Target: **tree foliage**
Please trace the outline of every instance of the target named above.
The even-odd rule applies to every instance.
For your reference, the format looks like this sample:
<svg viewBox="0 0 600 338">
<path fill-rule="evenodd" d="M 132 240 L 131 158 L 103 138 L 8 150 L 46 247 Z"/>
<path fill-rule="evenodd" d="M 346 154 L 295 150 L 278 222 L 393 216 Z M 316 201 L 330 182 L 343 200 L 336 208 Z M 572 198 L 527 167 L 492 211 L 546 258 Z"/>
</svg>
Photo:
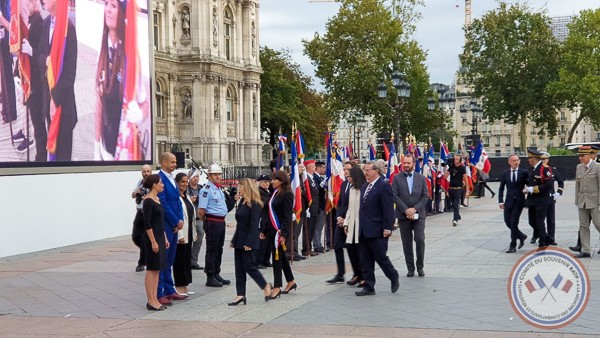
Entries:
<svg viewBox="0 0 600 338">
<path fill-rule="evenodd" d="M 294 122 L 303 135 L 307 149 L 314 151 L 322 147 L 323 141 L 323 132 L 330 121 L 325 113 L 323 97 L 311 88 L 311 79 L 302 73 L 298 64 L 294 63 L 287 50 L 277 51 L 263 46 L 260 51 L 260 60 L 263 70 L 261 77 L 261 130 L 266 132 L 269 136 L 269 143 L 275 146 L 277 133 L 281 130 L 286 135 L 291 136 L 291 129 Z"/>
<path fill-rule="evenodd" d="M 418 135 L 427 129 L 436 128 L 432 115 L 428 113 L 426 103 L 429 80 L 425 64 L 425 54 L 411 36 L 414 29 L 414 20 L 419 17 L 415 7 L 423 2 L 415 0 L 393 1 L 392 6 L 381 0 L 343 0 L 338 13 L 328 21 L 325 35 L 316 33 L 311 41 L 303 41 L 305 54 L 310 58 L 316 69 L 316 76 L 322 80 L 326 92 L 328 112 L 333 119 L 352 118 L 355 113 L 373 117 L 374 129 L 379 132 L 400 131 L 404 134 L 408 132 Z M 396 92 L 390 81 L 391 73 L 396 69 L 400 71 L 413 89 L 410 99 L 398 102 L 398 110 L 389 109 L 395 102 Z M 377 87 L 381 79 L 385 79 L 389 90 L 388 101 L 377 98 Z"/>
<path fill-rule="evenodd" d="M 590 123 L 596 128 L 600 128 L 600 9 L 582 11 L 569 26 L 569 34 L 561 49 L 562 63 L 559 72 L 559 79 L 549 84 L 548 90 L 563 106 L 572 110 L 579 108 L 579 114 L 569 134 L 568 142 L 572 142 L 573 134 L 582 120 Z"/>
<path fill-rule="evenodd" d="M 558 78 L 558 70 L 560 62 L 559 45 L 549 27 L 549 18 L 543 13 L 536 13 L 524 4 L 508 4 L 501 2 L 498 8 L 488 12 L 480 19 L 476 19 L 466 30 L 466 42 L 463 53 L 460 58 L 466 79 L 472 86 L 473 96 L 484 98 L 484 113 L 491 123 L 499 119 L 511 124 L 520 123 L 520 148 L 525 149 L 527 142 L 526 126 L 528 121 L 532 121 L 541 129 L 540 134 L 555 135 L 557 127 L 556 102 L 546 89 L 547 85 Z"/>
</svg>

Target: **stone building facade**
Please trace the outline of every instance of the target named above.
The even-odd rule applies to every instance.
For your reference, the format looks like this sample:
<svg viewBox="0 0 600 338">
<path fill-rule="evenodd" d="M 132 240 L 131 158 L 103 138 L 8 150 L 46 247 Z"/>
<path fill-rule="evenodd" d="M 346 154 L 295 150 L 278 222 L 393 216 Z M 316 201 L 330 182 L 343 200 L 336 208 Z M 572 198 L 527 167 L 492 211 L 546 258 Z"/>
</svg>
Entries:
<svg viewBox="0 0 600 338">
<path fill-rule="evenodd" d="M 156 155 L 174 149 L 184 152 L 201 164 L 215 162 L 223 164 L 260 165 L 263 142 L 260 133 L 260 80 L 261 68 L 259 60 L 259 0 L 152 0 L 152 23 L 154 54 L 154 91 L 156 98 L 154 109 L 156 140 Z"/>
</svg>

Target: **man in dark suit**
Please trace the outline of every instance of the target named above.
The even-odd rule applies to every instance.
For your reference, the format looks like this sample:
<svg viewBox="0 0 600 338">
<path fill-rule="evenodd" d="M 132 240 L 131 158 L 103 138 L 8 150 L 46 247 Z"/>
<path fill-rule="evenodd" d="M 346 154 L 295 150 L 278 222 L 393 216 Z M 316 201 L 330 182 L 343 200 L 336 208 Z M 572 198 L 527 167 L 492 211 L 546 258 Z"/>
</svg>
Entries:
<svg viewBox="0 0 600 338">
<path fill-rule="evenodd" d="M 520 216 L 525 205 L 525 196 L 523 193 L 524 188 L 528 180 L 528 172 L 519 166 L 520 160 L 517 154 L 511 154 L 508 159 L 510 168 L 504 171 L 500 179 L 499 196 L 499 208 L 503 210 L 504 214 L 504 219 L 506 226 L 511 230 L 511 240 L 509 248 L 505 253 L 512 253 L 516 252 L 517 246 L 517 238 L 520 242 L 518 248 L 522 248 L 527 235 L 520 231 L 518 227 Z M 506 199 L 504 199 L 504 191 L 506 187 Z"/>
<path fill-rule="evenodd" d="M 175 258 L 177 246 L 177 232 L 183 228 L 183 211 L 180 196 L 179 189 L 175 181 L 173 172 L 177 166 L 176 158 L 172 153 L 166 152 L 159 157 L 161 168 L 159 175 L 164 185 L 163 191 L 158 194 L 161 204 L 164 210 L 164 227 L 166 238 L 170 244 L 167 250 L 167 265 L 160 271 L 158 289 L 158 298 L 160 303 L 164 305 L 170 305 L 172 300 L 181 300 L 186 298 L 187 296 L 180 295 L 176 292 L 172 275 L 172 268 Z"/>
<path fill-rule="evenodd" d="M 315 232 L 315 228 L 319 217 L 319 187 L 320 181 L 315 178 L 315 159 L 307 159 L 304 163 L 305 165 L 310 193 L 312 202 L 310 204 L 306 213 L 307 223 L 302 240 L 303 243 L 302 248 L 302 256 L 316 256 L 317 254 L 313 252 L 313 248 L 312 245 Z"/>
<path fill-rule="evenodd" d="M 331 279 L 326 282 L 330 284 L 339 283 L 344 282 L 345 266 L 344 254 L 343 250 L 346 240 L 346 234 L 343 226 L 346 215 L 348 209 L 350 184 L 347 179 L 350 175 L 350 170 L 358 165 L 354 162 L 348 161 L 344 163 L 343 170 L 344 176 L 346 180 L 343 182 L 340 188 L 340 195 L 336 209 L 336 215 L 333 244 L 333 248 L 335 253 L 337 268 L 337 274 Z"/>
<path fill-rule="evenodd" d="M 538 151 L 532 148 L 528 148 L 528 161 L 530 165 L 528 180 L 523 192 L 528 195 L 526 203 L 529 208 L 533 208 L 535 215 L 535 232 L 539 238 L 539 247 L 544 247 L 550 245 L 551 241 L 546 231 L 545 223 L 548 207 L 553 199 L 550 195 L 550 190 L 554 183 L 554 179 L 551 171 L 542 164 L 541 158 L 542 154 Z"/>
<path fill-rule="evenodd" d="M 67 1 L 61 2 L 54 0 L 44 0 L 45 9 L 50 13 L 44 20 L 38 55 L 33 55 L 38 67 L 46 77 L 42 83 L 42 114 L 51 120 L 55 117 L 55 112 L 60 106 L 61 110 L 55 155 L 55 161 L 71 161 L 73 137 L 73 130 L 77 122 L 77 112 L 74 91 L 74 84 L 76 75 L 77 57 L 77 39 L 75 27 L 68 18 L 56 18 L 58 6 L 68 6 Z M 48 67 L 50 67 L 50 54 L 53 43 L 58 43 L 53 36 L 55 28 L 63 19 L 67 21 L 67 31 L 62 64 L 62 69 L 58 75 L 58 79 L 53 88 L 50 88 L 47 76 Z"/>
<path fill-rule="evenodd" d="M 366 163 L 363 169 L 368 183 L 361 188 L 361 204 L 359 214 L 359 240 L 363 263 L 363 274 L 365 282 L 363 289 L 355 294 L 358 296 L 375 295 L 374 287 L 376 282 L 374 271 L 376 261 L 387 278 L 391 280 L 391 290 L 394 294 L 399 288 L 398 273 L 387 255 L 389 237 L 391 236 L 394 223 L 394 209 L 392 192 L 390 186 L 382 179 L 383 167 L 380 162 L 373 161 Z"/>
<path fill-rule="evenodd" d="M 416 267 L 419 277 L 425 277 L 424 268 L 425 234 L 425 221 L 427 214 L 426 206 L 429 200 L 428 190 L 425 177 L 421 174 L 414 172 L 414 158 L 411 154 L 407 154 L 402 161 L 404 172 L 393 179 L 392 186 L 393 198 L 396 208 L 406 265 L 407 265 L 407 277 L 414 277 L 415 267 L 413 248 L 413 238 L 416 246 Z"/>
</svg>

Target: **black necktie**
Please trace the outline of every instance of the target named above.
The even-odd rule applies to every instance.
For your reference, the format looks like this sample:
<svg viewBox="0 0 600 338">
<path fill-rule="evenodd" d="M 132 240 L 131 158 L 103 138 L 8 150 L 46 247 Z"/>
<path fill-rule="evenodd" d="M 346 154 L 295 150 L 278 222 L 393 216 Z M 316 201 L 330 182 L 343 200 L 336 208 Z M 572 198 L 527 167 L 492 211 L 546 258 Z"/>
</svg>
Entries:
<svg viewBox="0 0 600 338">
<path fill-rule="evenodd" d="M 516 182 L 516 170 L 512 170 L 512 182 Z"/>
<path fill-rule="evenodd" d="M 412 177 L 412 172 L 410 173 L 406 173 L 405 171 L 405 176 L 408 177 Z"/>
</svg>

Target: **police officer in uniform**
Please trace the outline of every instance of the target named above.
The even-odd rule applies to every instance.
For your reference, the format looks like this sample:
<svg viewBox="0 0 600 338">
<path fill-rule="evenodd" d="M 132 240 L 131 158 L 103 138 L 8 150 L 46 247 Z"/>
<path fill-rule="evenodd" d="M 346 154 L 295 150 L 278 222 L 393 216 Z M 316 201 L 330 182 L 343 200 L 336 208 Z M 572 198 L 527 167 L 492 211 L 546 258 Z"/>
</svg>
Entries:
<svg viewBox="0 0 600 338">
<path fill-rule="evenodd" d="M 199 215 L 203 222 L 206 241 L 205 270 L 207 277 L 206 286 L 213 287 L 220 287 L 230 284 L 230 280 L 223 279 L 220 275 L 226 224 L 225 221 L 226 214 L 235 206 L 235 200 L 221 189 L 222 168 L 218 165 L 214 163 L 208 167 L 208 182 L 201 190 L 199 194 Z"/>
<path fill-rule="evenodd" d="M 528 162 L 531 166 L 529 170 L 529 177 L 523 193 L 527 195 L 526 205 L 533 210 L 529 211 L 535 214 L 535 227 L 534 232 L 539 238 L 539 247 L 544 247 L 550 245 L 553 241 L 546 232 L 545 221 L 549 205 L 553 201 L 553 197 L 550 193 L 554 182 L 554 178 L 550 168 L 542 165 L 542 153 L 533 148 L 528 148 Z"/>
</svg>

